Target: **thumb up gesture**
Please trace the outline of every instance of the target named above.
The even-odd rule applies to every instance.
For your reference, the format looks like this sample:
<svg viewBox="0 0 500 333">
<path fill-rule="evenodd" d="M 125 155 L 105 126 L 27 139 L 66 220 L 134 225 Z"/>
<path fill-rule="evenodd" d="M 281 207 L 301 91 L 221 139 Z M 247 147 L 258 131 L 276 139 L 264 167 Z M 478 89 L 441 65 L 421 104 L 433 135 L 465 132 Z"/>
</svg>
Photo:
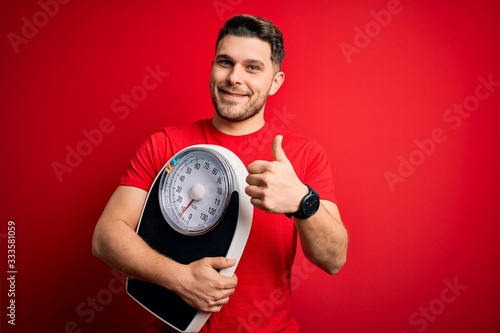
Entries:
<svg viewBox="0 0 500 333">
<path fill-rule="evenodd" d="M 308 192 L 308 188 L 300 181 L 295 172 L 282 147 L 283 136 L 278 135 L 273 139 L 272 149 L 274 160 L 272 161 L 257 160 L 248 165 L 248 170 L 249 174 L 246 179 L 248 185 L 245 190 L 246 194 L 251 197 L 251 203 L 257 208 L 269 213 L 292 213 L 298 210 L 299 205 L 302 199 Z"/>
</svg>

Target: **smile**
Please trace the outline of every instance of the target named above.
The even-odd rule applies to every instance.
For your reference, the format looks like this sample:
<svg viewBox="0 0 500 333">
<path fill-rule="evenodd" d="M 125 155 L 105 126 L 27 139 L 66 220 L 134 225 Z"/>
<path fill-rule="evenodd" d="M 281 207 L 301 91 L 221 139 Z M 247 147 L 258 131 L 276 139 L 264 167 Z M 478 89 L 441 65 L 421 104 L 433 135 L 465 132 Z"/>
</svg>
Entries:
<svg viewBox="0 0 500 333">
<path fill-rule="evenodd" d="M 223 88 L 219 88 L 219 89 L 224 95 L 234 97 L 246 97 L 250 94 L 243 92 L 231 91 L 231 90 Z"/>
<path fill-rule="evenodd" d="M 224 91 L 223 92 L 224 94 L 235 97 L 244 97 L 248 95 L 239 94 L 231 93 Z"/>
</svg>

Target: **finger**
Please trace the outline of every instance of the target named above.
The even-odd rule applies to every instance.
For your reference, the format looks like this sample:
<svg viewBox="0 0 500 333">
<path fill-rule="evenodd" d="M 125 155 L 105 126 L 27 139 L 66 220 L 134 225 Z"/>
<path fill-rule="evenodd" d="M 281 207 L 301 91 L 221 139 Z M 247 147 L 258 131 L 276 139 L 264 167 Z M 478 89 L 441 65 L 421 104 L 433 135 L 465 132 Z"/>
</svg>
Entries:
<svg viewBox="0 0 500 333">
<path fill-rule="evenodd" d="M 266 171 L 267 169 L 267 165 L 269 162 L 261 160 L 257 160 L 248 165 L 247 169 L 250 174 L 260 174 Z"/>
<path fill-rule="evenodd" d="M 208 304 L 204 307 L 201 307 L 200 310 L 204 312 L 214 313 L 219 312 L 224 304 L 225 303 L 219 302 L 215 302 L 212 304 Z M 226 303 L 229 301 L 228 299 Z"/>
<path fill-rule="evenodd" d="M 256 185 L 250 185 L 245 187 L 245 193 L 251 198 L 261 198 L 262 196 L 262 190 L 260 186 Z"/>
<path fill-rule="evenodd" d="M 253 206 L 260 209 L 264 209 L 263 201 L 260 198 L 252 197 L 250 201 Z"/>
<path fill-rule="evenodd" d="M 222 276 L 223 280 L 223 282 L 222 289 L 231 291 L 230 292 L 230 294 L 232 294 L 238 283 L 238 278 L 234 275 L 232 276 Z"/>
<path fill-rule="evenodd" d="M 218 293 L 217 298 L 218 299 L 228 298 L 235 293 L 236 288 L 228 288 L 224 289 L 220 289 L 219 291 L 219 295 Z"/>
<path fill-rule="evenodd" d="M 260 186 L 264 185 L 264 183 L 262 179 L 262 177 L 257 174 L 249 174 L 246 178 L 246 183 L 251 186 Z"/>
<path fill-rule="evenodd" d="M 274 139 L 273 141 L 272 148 L 274 159 L 276 161 L 286 161 L 288 160 L 284 151 L 282 147 L 282 143 L 283 137 L 282 135 L 277 135 Z"/>
<path fill-rule="evenodd" d="M 225 304 L 229 301 L 229 297 L 234 294 L 235 290 L 235 288 L 230 288 L 232 289 L 227 289 L 221 290 L 213 300 L 213 305 L 221 305 Z"/>
<path fill-rule="evenodd" d="M 215 304 L 210 305 L 209 304 L 205 311 L 206 312 L 211 312 L 213 313 L 218 312 L 222 309 L 223 305 L 227 304 L 229 301 L 229 297 L 227 297 L 225 298 L 220 299 L 217 301 L 213 303 Z"/>
<path fill-rule="evenodd" d="M 233 266 L 236 262 L 236 260 L 223 257 L 210 257 L 208 258 L 207 259 L 208 263 L 212 268 L 216 269 L 220 269 L 227 268 Z"/>
</svg>

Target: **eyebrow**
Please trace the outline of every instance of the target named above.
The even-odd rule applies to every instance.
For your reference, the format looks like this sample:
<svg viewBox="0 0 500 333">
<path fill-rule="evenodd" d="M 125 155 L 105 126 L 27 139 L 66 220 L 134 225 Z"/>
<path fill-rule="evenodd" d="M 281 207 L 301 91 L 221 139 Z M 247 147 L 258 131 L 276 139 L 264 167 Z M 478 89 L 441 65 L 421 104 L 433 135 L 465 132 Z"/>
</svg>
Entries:
<svg viewBox="0 0 500 333">
<path fill-rule="evenodd" d="M 261 60 L 255 59 L 251 59 L 251 58 L 249 59 L 245 59 L 243 62 L 247 64 L 256 64 L 261 66 L 263 67 L 266 65 Z M 216 59 L 221 59 L 234 60 L 230 55 L 226 54 L 218 54 L 216 57 Z"/>
</svg>

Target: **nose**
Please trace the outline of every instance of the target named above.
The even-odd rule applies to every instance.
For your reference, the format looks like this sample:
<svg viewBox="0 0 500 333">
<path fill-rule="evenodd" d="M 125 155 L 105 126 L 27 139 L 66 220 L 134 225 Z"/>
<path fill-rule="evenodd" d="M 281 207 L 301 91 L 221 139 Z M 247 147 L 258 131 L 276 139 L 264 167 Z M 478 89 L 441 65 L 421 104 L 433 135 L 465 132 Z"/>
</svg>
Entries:
<svg viewBox="0 0 500 333">
<path fill-rule="evenodd" d="M 242 84 L 243 80 L 243 70 L 239 65 L 238 67 L 237 65 L 232 67 L 226 79 L 228 82 L 229 83 L 233 85 L 237 85 Z"/>
</svg>

